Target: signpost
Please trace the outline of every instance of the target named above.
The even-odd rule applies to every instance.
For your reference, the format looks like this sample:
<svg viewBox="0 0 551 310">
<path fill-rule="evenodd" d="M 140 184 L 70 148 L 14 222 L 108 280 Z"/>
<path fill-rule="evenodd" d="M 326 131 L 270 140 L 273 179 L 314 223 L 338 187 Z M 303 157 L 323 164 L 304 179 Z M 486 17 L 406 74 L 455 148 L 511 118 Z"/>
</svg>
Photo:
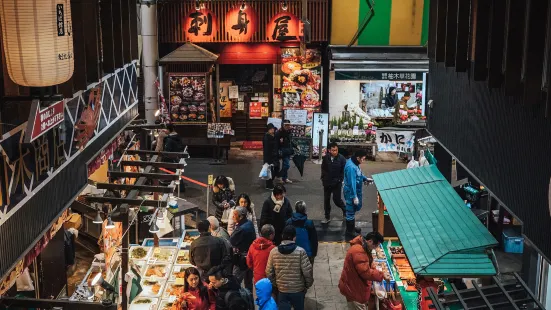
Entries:
<svg viewBox="0 0 551 310">
<path fill-rule="evenodd" d="M 39 100 L 33 100 L 27 124 L 25 139 L 24 143 L 30 143 L 64 121 L 64 101 L 57 102 L 43 109 L 40 109 L 40 104 Z"/>
</svg>

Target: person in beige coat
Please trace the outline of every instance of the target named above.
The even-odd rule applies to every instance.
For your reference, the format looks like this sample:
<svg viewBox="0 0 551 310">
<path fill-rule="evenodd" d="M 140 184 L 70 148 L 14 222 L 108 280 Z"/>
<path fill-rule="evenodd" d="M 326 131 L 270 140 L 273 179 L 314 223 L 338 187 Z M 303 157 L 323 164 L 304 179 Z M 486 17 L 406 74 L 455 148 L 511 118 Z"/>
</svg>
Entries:
<svg viewBox="0 0 551 310">
<path fill-rule="evenodd" d="M 296 310 L 303 310 L 306 292 L 313 284 L 313 269 L 307 254 L 304 249 L 296 245 L 295 241 L 296 235 L 296 230 L 294 226 L 286 226 L 283 231 L 282 238 L 283 240 L 279 246 L 271 250 L 266 268 L 266 274 L 268 278 L 279 291 L 278 300 L 279 309 L 284 310 L 290 310 L 292 306 Z"/>
</svg>

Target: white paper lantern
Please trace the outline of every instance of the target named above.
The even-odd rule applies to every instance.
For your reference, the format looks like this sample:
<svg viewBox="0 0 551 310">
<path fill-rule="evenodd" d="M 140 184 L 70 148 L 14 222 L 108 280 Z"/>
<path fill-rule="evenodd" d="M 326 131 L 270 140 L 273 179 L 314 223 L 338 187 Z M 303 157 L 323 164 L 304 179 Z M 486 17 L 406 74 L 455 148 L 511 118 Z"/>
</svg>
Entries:
<svg viewBox="0 0 551 310">
<path fill-rule="evenodd" d="M 0 17 L 2 29 L 2 39 L 6 62 L 6 66 L 10 77 L 15 83 L 23 86 L 40 87 L 56 85 L 66 82 L 72 76 L 74 68 L 74 59 L 70 0 L 0 0 Z"/>
</svg>

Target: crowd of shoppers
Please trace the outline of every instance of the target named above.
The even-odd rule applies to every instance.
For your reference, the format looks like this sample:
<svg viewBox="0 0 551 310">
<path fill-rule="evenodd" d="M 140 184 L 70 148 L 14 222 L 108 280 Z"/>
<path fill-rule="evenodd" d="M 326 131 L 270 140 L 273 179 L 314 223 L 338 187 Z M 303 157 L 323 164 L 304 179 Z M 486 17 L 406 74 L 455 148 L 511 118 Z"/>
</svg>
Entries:
<svg viewBox="0 0 551 310">
<path fill-rule="evenodd" d="M 264 141 L 264 162 L 270 165 L 274 178 L 266 181 L 266 187 L 272 190 L 263 203 L 260 216 L 258 220 L 249 194 L 235 195 L 235 184 L 231 178 L 219 175 L 214 181 L 212 202 L 215 208 L 215 216 L 211 216 L 197 225 L 201 236 L 191 244 L 190 261 L 197 267 L 186 271 L 186 289 L 196 301 L 187 303 L 193 307 L 187 309 L 253 309 L 252 292 L 256 290 L 256 305 L 261 309 L 303 309 L 306 293 L 314 283 L 313 266 L 318 250 L 318 236 L 312 220 L 308 218 L 307 206 L 304 201 L 297 201 L 294 206 L 294 212 L 283 183 L 291 183 L 287 174 L 289 160 L 292 155 L 291 137 L 288 124 L 284 123 L 282 130 L 276 131 L 270 123 Z M 366 156 L 365 152 L 359 150 L 348 161 L 340 154 L 336 143 L 331 143 L 321 165 L 321 179 L 324 190 L 324 204 L 325 218 L 323 224 L 330 223 L 331 201 L 342 210 L 346 225 L 346 234 L 351 240 L 351 246 L 347 253 L 338 287 L 353 309 L 367 309 L 371 296 L 371 281 L 383 281 L 385 275 L 372 267 L 373 259 L 370 253 L 384 240 L 380 234 L 374 232 L 362 237 L 355 227 L 355 215 L 362 207 L 362 186 L 373 181 L 362 174 L 360 167 Z M 278 170 L 280 157 L 283 161 L 282 169 Z M 276 178 L 281 178 L 280 182 L 273 183 Z M 341 191 L 345 194 L 343 202 Z"/>
</svg>

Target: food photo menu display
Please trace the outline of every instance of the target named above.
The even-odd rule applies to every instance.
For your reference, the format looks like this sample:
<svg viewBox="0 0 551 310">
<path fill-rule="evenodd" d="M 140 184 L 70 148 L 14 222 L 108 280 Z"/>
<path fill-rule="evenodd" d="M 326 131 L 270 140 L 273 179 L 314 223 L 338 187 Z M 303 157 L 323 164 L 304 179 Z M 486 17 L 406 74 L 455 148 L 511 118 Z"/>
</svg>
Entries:
<svg viewBox="0 0 551 310">
<path fill-rule="evenodd" d="M 169 75 L 170 118 L 172 122 L 176 124 L 203 123 L 207 123 L 207 111 L 206 76 L 199 74 L 188 75 L 180 74 Z"/>
</svg>

